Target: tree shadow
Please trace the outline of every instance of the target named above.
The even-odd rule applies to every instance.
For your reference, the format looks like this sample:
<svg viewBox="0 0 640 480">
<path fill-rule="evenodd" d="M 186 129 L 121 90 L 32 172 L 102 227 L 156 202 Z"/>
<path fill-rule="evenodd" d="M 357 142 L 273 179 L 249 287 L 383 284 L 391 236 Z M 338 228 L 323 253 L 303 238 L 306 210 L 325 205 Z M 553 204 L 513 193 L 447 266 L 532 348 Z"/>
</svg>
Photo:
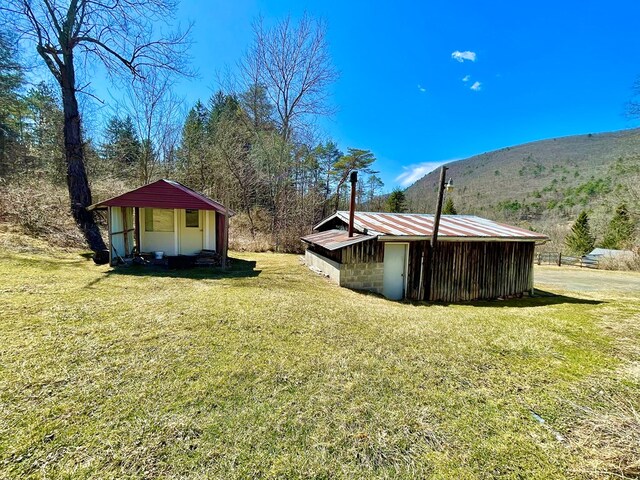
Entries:
<svg viewBox="0 0 640 480">
<path fill-rule="evenodd" d="M 258 277 L 262 271 L 255 269 L 257 262 L 234 258 L 230 258 L 231 264 L 226 270 L 220 267 L 202 266 L 196 266 L 188 268 L 170 269 L 166 266 L 150 265 L 143 265 L 115 266 L 101 276 L 88 283 L 84 288 L 89 288 L 95 285 L 101 281 L 113 275 L 117 275 L 140 277 L 162 277 L 201 280 L 224 279 L 245 278 Z"/>
</svg>

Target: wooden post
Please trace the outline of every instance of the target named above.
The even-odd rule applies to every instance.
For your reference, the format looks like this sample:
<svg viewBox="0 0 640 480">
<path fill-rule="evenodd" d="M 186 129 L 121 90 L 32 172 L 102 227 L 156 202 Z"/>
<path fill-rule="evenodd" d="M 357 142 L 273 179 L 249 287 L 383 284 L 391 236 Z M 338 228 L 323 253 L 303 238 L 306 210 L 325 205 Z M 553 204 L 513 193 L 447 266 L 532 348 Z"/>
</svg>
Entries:
<svg viewBox="0 0 640 480">
<path fill-rule="evenodd" d="M 124 246 L 124 257 L 128 257 L 129 253 L 128 228 L 127 227 L 127 215 L 126 208 L 128 207 L 121 207 L 122 223 L 123 236 Z"/>
<path fill-rule="evenodd" d="M 108 236 L 109 258 L 109 265 L 113 267 L 112 258 L 112 253 L 113 249 L 112 244 L 112 230 L 111 211 L 111 207 L 109 206 L 107 210 L 107 220 Z"/>
<path fill-rule="evenodd" d="M 441 168 L 439 186 L 437 205 L 434 220 L 433 230 L 430 243 L 430 247 L 428 251 L 427 259 L 425 289 L 425 300 L 428 301 L 430 300 L 432 285 L 432 263 L 435 256 L 435 252 L 437 244 L 437 239 L 442 207 L 445 185 L 446 172 L 449 168 L 443 165 Z"/>
<path fill-rule="evenodd" d="M 134 212 L 135 216 L 134 227 L 135 246 L 137 247 L 137 251 L 139 255 L 141 252 L 140 228 L 140 211 L 139 207 L 135 207 Z"/>
<path fill-rule="evenodd" d="M 230 195 L 225 195 L 224 216 L 223 248 L 222 255 L 222 268 L 224 271 L 227 267 L 228 242 L 229 220 L 228 197 Z"/>
<path fill-rule="evenodd" d="M 562 264 L 562 256 L 561 252 L 559 253 L 558 254 L 558 266 L 560 267 Z"/>
</svg>

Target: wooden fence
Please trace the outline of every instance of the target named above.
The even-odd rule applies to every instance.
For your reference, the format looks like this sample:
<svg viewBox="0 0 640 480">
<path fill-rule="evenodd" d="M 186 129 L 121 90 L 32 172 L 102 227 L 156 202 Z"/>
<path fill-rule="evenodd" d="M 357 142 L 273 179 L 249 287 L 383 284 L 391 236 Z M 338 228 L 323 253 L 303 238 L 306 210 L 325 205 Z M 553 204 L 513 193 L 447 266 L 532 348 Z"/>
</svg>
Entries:
<svg viewBox="0 0 640 480">
<path fill-rule="evenodd" d="M 583 268 L 599 268 L 599 260 L 591 256 L 573 256 L 563 255 L 558 252 L 541 252 L 536 254 L 536 263 L 539 265 L 552 265 L 563 266 L 561 265 L 577 266 Z"/>
</svg>

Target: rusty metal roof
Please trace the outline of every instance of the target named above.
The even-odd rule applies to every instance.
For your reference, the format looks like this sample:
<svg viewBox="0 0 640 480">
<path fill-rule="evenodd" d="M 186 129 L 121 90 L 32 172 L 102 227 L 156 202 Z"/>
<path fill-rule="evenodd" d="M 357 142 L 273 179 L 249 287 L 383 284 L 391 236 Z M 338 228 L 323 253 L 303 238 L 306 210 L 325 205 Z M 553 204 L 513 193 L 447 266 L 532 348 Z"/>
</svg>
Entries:
<svg viewBox="0 0 640 480">
<path fill-rule="evenodd" d="M 532 240 L 532 241 L 549 239 L 546 235 L 521 228 L 500 223 L 480 217 L 468 215 L 442 215 L 440 222 L 438 234 L 438 239 Z M 412 237 L 431 237 L 433 232 L 434 215 L 430 214 L 365 212 L 355 212 L 354 217 L 354 227 L 358 232 L 379 236 L 381 241 L 385 236 Z M 332 216 L 319 223 L 314 229 L 318 229 L 335 219 L 348 225 L 349 211 L 339 211 Z"/>
<path fill-rule="evenodd" d="M 214 210 L 221 213 L 225 213 L 225 207 L 221 204 L 173 180 L 162 179 L 157 181 L 143 186 L 123 194 L 92 205 L 88 209 L 93 209 L 117 206 L 126 207 L 144 207 L 174 209 L 191 209 Z M 233 215 L 230 209 L 228 214 Z"/>
<path fill-rule="evenodd" d="M 312 243 L 323 247 L 331 251 L 336 250 L 351 245 L 376 238 L 376 235 L 366 235 L 355 232 L 353 237 L 348 237 L 348 232 L 344 230 L 333 229 L 331 230 L 315 233 L 301 238 L 301 240 L 307 243 Z"/>
</svg>

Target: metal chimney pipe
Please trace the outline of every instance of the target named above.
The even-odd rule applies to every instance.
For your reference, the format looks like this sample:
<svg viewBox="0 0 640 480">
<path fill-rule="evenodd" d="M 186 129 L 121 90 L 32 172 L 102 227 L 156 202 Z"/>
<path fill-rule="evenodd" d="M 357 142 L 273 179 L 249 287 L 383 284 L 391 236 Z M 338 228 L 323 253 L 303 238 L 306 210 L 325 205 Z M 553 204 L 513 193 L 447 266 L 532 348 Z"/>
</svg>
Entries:
<svg viewBox="0 0 640 480">
<path fill-rule="evenodd" d="M 354 225 L 354 218 L 356 203 L 356 191 L 357 175 L 357 171 L 353 171 L 350 173 L 351 191 L 350 205 L 349 216 L 348 237 L 353 237 Z"/>
</svg>

